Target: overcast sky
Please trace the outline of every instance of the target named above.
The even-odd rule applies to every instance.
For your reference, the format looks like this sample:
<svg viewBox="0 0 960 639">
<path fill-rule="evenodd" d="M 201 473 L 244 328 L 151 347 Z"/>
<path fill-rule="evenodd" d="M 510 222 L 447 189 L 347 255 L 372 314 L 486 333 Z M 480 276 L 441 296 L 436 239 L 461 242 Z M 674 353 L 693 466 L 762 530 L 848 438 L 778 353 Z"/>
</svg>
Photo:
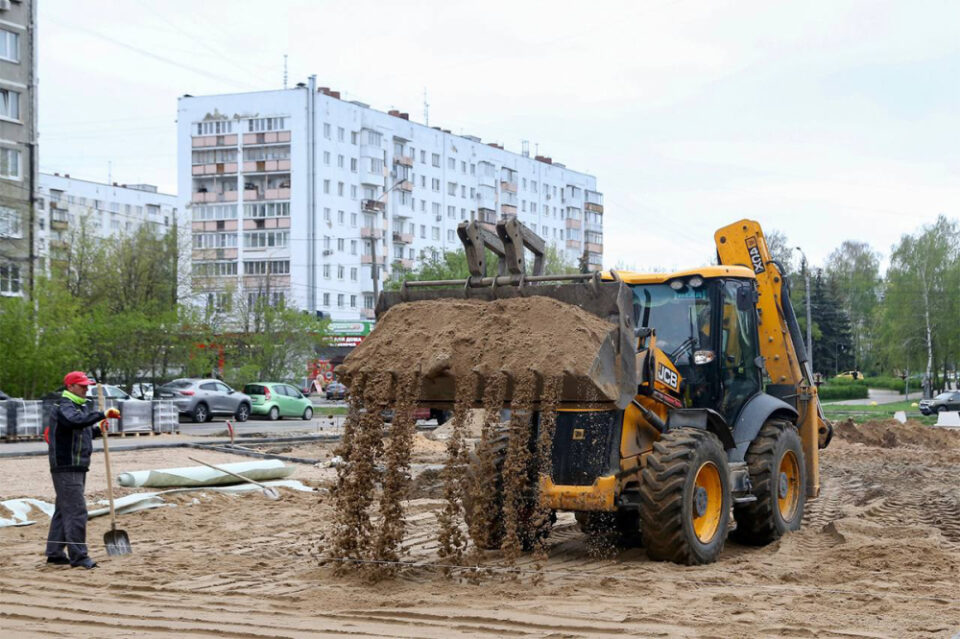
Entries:
<svg viewBox="0 0 960 639">
<path fill-rule="evenodd" d="M 783 232 L 818 264 L 845 238 L 867 241 L 886 256 L 901 234 L 933 222 L 938 214 L 958 217 L 960 154 L 960 3 L 941 1 L 712 2 L 645 0 L 626 2 L 463 2 L 452 0 L 429 2 L 193 0 L 39 0 L 40 170 L 105 181 L 154 183 L 169 193 L 176 189 L 176 96 L 282 88 L 284 53 L 288 54 L 290 86 L 316 73 L 318 82 L 379 109 L 400 108 L 422 123 L 425 87 L 430 105 L 430 124 L 496 141 L 519 153 L 522 140 L 569 167 L 593 173 L 605 198 L 605 266 L 669 269 L 706 263 L 713 253 L 713 230 L 744 216 Z"/>
</svg>

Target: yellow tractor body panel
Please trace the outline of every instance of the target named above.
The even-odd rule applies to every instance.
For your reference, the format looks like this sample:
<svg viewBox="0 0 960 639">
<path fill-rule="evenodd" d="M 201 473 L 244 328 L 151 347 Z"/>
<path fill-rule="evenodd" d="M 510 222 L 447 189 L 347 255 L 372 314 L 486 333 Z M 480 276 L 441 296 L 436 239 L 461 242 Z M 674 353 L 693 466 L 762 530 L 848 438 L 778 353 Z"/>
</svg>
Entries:
<svg viewBox="0 0 960 639">
<path fill-rule="evenodd" d="M 608 281 L 615 279 L 614 274 L 627 285 L 644 284 L 656 284 L 665 283 L 677 278 L 685 278 L 695 276 L 699 276 L 705 279 L 728 277 L 754 279 L 753 269 L 741 266 L 720 265 L 722 266 L 707 266 L 668 273 L 641 273 L 629 271 L 603 271 L 601 278 Z"/>
<path fill-rule="evenodd" d="M 541 474 L 540 479 L 541 494 L 548 508 L 557 510 L 580 511 L 616 511 L 616 497 L 618 493 L 618 481 L 616 475 L 600 476 L 590 486 L 562 485 L 555 484 L 550 477 Z"/>
</svg>

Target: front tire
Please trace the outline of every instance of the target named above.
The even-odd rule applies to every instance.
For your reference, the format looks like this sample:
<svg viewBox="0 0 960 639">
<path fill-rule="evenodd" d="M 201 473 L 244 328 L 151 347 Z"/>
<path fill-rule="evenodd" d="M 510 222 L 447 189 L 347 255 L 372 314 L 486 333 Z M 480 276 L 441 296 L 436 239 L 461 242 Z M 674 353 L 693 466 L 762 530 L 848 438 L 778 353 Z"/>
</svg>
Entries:
<svg viewBox="0 0 960 639">
<path fill-rule="evenodd" d="M 302 416 L 302 420 L 308 421 L 312 420 L 313 415 L 313 411 L 312 407 L 307 407 L 304 412 Z"/>
<path fill-rule="evenodd" d="M 722 550 L 728 531 L 731 500 L 727 456 L 716 436 L 706 431 L 692 428 L 677 428 L 666 433 L 654 444 L 652 452 L 648 454 L 642 476 L 640 510 L 643 538 L 650 559 L 694 565 L 714 562 Z"/>
<path fill-rule="evenodd" d="M 765 545 L 780 538 L 784 533 L 800 529 L 803 516 L 806 494 L 806 471 L 801 441 L 795 426 L 790 422 L 779 419 L 770 419 L 765 423 L 760 432 L 750 445 L 745 456 L 756 501 L 735 507 L 737 526 L 734 536 L 737 541 L 752 545 Z"/>
</svg>

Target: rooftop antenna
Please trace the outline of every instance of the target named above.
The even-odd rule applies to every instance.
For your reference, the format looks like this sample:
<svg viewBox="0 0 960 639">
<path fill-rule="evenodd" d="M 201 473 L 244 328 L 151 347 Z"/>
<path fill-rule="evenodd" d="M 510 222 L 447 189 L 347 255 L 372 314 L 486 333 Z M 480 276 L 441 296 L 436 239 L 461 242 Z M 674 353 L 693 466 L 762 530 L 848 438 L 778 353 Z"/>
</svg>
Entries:
<svg viewBox="0 0 960 639">
<path fill-rule="evenodd" d="M 429 104 L 427 100 L 427 90 L 424 86 L 424 100 L 423 104 L 424 110 L 424 121 L 426 126 L 429 126 Z"/>
<path fill-rule="evenodd" d="M 288 84 L 288 55 L 284 53 L 283 58 L 283 88 L 287 90 Z"/>
<path fill-rule="evenodd" d="M 108 180 L 107 184 L 110 185 L 112 184 L 112 161 L 108 160 Z"/>
<path fill-rule="evenodd" d="M 522 140 L 522 155 L 525 157 L 529 157 L 529 141 L 527 140 Z"/>
<path fill-rule="evenodd" d="M 537 156 L 541 155 L 539 153 L 539 143 L 535 143 L 535 155 Z"/>
</svg>

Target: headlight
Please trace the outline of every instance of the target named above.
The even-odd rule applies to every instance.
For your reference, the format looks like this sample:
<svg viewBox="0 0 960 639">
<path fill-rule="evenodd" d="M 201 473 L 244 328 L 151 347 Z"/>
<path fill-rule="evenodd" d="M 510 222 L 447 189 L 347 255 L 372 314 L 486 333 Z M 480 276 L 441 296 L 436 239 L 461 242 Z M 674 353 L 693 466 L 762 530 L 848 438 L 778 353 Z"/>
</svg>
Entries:
<svg viewBox="0 0 960 639">
<path fill-rule="evenodd" d="M 703 279 L 699 276 L 693 276 L 688 280 L 688 284 L 693 288 L 699 288 L 704 284 Z"/>
</svg>

